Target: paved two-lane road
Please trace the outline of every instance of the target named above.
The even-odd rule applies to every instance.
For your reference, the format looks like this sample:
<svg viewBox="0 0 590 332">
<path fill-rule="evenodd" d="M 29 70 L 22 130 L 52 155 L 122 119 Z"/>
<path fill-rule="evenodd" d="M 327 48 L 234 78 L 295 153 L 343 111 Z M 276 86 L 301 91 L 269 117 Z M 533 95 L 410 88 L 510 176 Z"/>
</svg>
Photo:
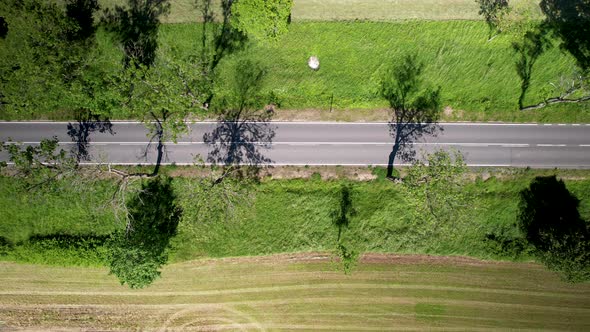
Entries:
<svg viewBox="0 0 590 332">
<path fill-rule="evenodd" d="M 273 122 L 266 124 L 252 124 L 243 128 L 239 135 L 218 137 L 213 145 L 204 142 L 204 135 L 213 132 L 218 124 L 210 122 L 190 124 L 190 133 L 178 139 L 178 144 L 167 143 L 167 157 L 164 163 L 191 164 L 199 154 L 205 161 L 216 147 L 222 154 L 230 148 L 228 143 L 236 138 L 244 144 L 238 148 L 249 147 L 274 165 L 386 165 L 393 141 L 387 123 L 327 123 Z M 453 148 L 462 152 L 470 166 L 501 166 L 559 168 L 590 168 L 590 125 L 584 124 L 577 125 L 449 123 L 443 123 L 437 136 L 427 136 L 411 144 L 418 153 Z M 143 155 L 149 140 L 144 125 L 131 122 L 113 122 L 113 134 L 93 132 L 90 136 L 90 163 L 99 162 L 125 164 L 152 163 L 157 159 L 152 148 L 146 159 Z M 28 144 L 34 144 L 42 139 L 57 136 L 65 149 L 75 146 L 67 132 L 67 123 L 35 122 L 1 122 L 0 127 L 0 141 L 11 140 Z M 7 160 L 7 153 L 1 152 L 0 160 Z M 242 161 L 248 163 L 247 154 L 242 154 Z M 396 165 L 405 163 L 397 158 Z M 269 145 L 268 136 L 273 137 Z"/>
</svg>

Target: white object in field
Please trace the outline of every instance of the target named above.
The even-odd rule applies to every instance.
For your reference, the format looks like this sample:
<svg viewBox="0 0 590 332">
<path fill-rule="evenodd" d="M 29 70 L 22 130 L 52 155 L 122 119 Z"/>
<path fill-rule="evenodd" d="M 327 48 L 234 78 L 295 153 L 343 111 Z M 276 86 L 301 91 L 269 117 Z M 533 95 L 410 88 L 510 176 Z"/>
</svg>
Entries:
<svg viewBox="0 0 590 332">
<path fill-rule="evenodd" d="M 308 60 L 308 65 L 310 68 L 314 70 L 318 70 L 320 65 L 319 60 L 316 56 L 311 56 Z"/>
</svg>

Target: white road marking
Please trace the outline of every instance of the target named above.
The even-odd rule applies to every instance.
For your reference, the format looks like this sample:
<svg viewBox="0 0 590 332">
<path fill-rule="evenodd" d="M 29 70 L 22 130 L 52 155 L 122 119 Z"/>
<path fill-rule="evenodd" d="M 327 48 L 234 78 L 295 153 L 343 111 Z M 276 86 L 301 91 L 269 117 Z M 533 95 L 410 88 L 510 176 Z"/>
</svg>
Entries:
<svg viewBox="0 0 590 332">
<path fill-rule="evenodd" d="M 177 145 L 181 146 L 200 145 L 240 144 L 247 144 L 263 146 L 272 145 L 306 146 L 333 145 L 392 145 L 392 142 L 263 142 L 259 141 L 249 142 L 216 142 L 212 143 L 198 142 L 178 142 L 176 143 L 168 141 L 163 144 L 169 146 Z M 410 142 L 405 145 L 424 146 L 455 146 L 478 147 L 536 147 L 590 147 L 590 144 L 580 144 L 576 145 L 560 144 L 540 144 L 516 143 L 479 143 L 457 142 Z M 108 145 L 131 146 L 147 146 L 150 142 L 146 141 L 144 142 L 89 142 L 88 145 L 104 146 Z M 37 145 L 41 142 L 11 142 L 8 144 L 23 145 Z M 59 142 L 58 145 L 76 145 L 76 142 Z M 154 147 L 158 142 L 151 142 Z"/>
<path fill-rule="evenodd" d="M 520 123 L 498 122 L 438 122 L 437 125 L 450 126 L 534 126 L 543 125 L 547 126 L 556 125 L 569 125 L 567 124 L 554 124 L 532 123 Z M 279 120 L 275 121 L 270 121 L 265 123 L 274 124 L 297 125 L 307 124 L 314 125 L 386 125 L 390 122 L 348 122 L 326 121 L 284 121 Z M 73 123 L 75 125 L 76 121 L 8 121 L 0 121 L 0 125 L 7 124 L 44 124 L 67 125 Z M 188 125 L 211 124 L 219 123 L 214 120 L 204 120 L 206 121 L 187 122 Z M 137 121 L 126 121 L 122 120 L 120 121 L 112 120 L 111 124 L 133 124 L 142 125 L 142 123 Z M 247 121 L 244 123 L 260 123 L 262 122 L 251 121 Z M 590 126 L 590 123 L 584 125 Z"/>
<path fill-rule="evenodd" d="M 467 166 L 472 167 L 513 167 L 520 168 L 524 167 L 539 168 L 552 168 L 577 169 L 590 168 L 590 165 L 561 165 L 557 166 L 553 165 L 536 165 L 512 164 L 473 164 L 467 163 Z M 389 165 L 385 163 L 272 163 L 268 164 L 263 164 L 258 166 L 360 166 L 364 167 L 371 166 L 377 166 L 384 167 Z M 113 162 L 108 163 L 90 162 L 83 162 L 79 165 L 91 166 L 104 165 L 135 166 L 152 166 L 156 164 L 153 162 L 127 162 L 123 163 Z M 220 164 L 207 163 L 203 163 L 171 162 L 163 162 L 159 165 L 166 166 L 176 165 L 179 166 L 186 166 L 203 165 L 207 166 L 218 165 Z M 394 163 L 395 166 L 412 166 L 408 163 Z M 241 163 L 238 165 L 252 165 L 247 163 Z M 7 162 L 8 165 L 15 165 L 11 162 Z"/>
<path fill-rule="evenodd" d="M 216 142 L 212 143 L 198 142 L 162 142 L 166 145 L 201 145 L 238 144 L 269 145 L 291 145 L 295 146 L 299 145 L 303 146 L 312 145 L 312 146 L 319 145 L 392 145 L 394 142 L 267 142 L 255 141 L 253 142 Z M 424 146 L 432 145 L 436 146 L 440 145 L 459 146 L 479 146 L 483 147 L 490 146 L 513 147 L 528 147 L 532 144 L 514 143 L 479 143 L 457 142 L 410 142 L 405 145 L 426 145 Z M 147 142 L 89 142 L 88 145 L 115 145 L 126 146 L 147 145 L 151 143 L 146 141 Z M 41 142 L 13 142 L 9 144 L 24 145 L 35 145 Z M 58 145 L 76 145 L 76 142 L 59 142 Z M 157 145 L 157 142 L 151 142 L 152 145 Z M 560 146 L 567 146 L 565 145 L 557 145 Z"/>
</svg>

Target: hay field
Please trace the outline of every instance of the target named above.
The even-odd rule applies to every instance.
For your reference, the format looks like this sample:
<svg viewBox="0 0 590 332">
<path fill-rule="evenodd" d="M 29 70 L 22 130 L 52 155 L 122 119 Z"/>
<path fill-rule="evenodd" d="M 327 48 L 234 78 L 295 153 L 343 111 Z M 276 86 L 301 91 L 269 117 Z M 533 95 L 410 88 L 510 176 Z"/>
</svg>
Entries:
<svg viewBox="0 0 590 332">
<path fill-rule="evenodd" d="M 186 262 L 165 267 L 162 278 L 145 290 L 134 291 L 118 285 L 114 276 L 108 276 L 105 269 L 62 267 L 0 263 L 0 329 L 12 330 L 18 328 L 29 330 L 57 329 L 61 331 L 88 329 L 99 330 L 235 330 L 258 331 L 281 330 L 343 330 L 366 331 L 412 329 L 447 330 L 457 329 L 474 331 L 517 329 L 586 331 L 590 329 L 590 284 L 573 285 L 564 283 L 540 265 L 524 263 L 486 262 L 468 258 L 407 255 L 365 255 L 360 265 L 348 276 L 337 270 L 329 255 L 320 253 L 305 253 Z"/>
</svg>

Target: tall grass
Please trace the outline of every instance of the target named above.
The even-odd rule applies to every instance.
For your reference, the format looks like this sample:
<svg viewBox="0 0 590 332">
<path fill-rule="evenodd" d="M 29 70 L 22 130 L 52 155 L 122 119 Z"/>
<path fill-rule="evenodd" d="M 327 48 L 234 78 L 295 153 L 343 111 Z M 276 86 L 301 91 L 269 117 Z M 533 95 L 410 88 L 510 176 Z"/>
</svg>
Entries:
<svg viewBox="0 0 590 332">
<path fill-rule="evenodd" d="M 341 184 L 349 184 L 352 188 L 352 204 L 357 213 L 351 218 L 349 228 L 343 230 L 343 237 L 351 248 L 361 251 L 468 255 L 483 258 L 515 260 L 529 259 L 526 249 L 521 247 L 521 237 L 516 226 L 519 192 L 528 186 L 533 176 L 551 173 L 541 170 L 529 171 L 523 170 L 488 178 L 480 177 L 464 188 L 474 199 L 473 204 L 463 212 L 468 215 L 467 222 L 455 222 L 439 225 L 439 231 L 432 232 L 433 225 L 421 214 L 403 187 L 381 178 L 370 182 L 350 182 L 346 180 L 323 181 L 318 179 L 282 180 L 269 180 L 254 187 L 255 198 L 252 202 L 238 206 L 231 218 L 218 222 L 191 209 L 191 200 L 182 200 L 185 211 L 178 235 L 173 241 L 172 260 L 179 261 L 203 257 L 218 257 L 256 255 L 299 251 L 332 250 L 336 247 L 338 231 L 332 224 L 331 214 L 337 206 Z M 107 236 L 120 226 L 109 211 L 101 208 L 112 188 L 108 183 L 98 183 L 94 188 L 87 188 L 93 195 L 77 196 L 66 190 L 38 197 L 31 201 L 27 193 L 16 189 L 16 179 L 3 177 L 0 180 L 0 236 L 6 244 L 0 247 L 0 258 L 5 260 L 66 265 L 96 265 L 102 262 L 102 245 Z M 569 189 L 582 201 L 580 211 L 585 220 L 590 220 L 590 178 L 558 173 L 565 178 Z M 183 178 L 175 178 L 174 185 L 180 196 L 188 193 L 189 182 Z"/>
<path fill-rule="evenodd" d="M 225 58 L 219 65 L 219 76 L 216 88 L 219 93 L 225 91 L 235 75 L 232 70 L 241 58 L 249 58 L 262 63 L 269 71 L 262 90 L 278 95 L 280 108 L 295 110 L 312 109 L 361 110 L 365 113 L 371 110 L 387 108 L 387 103 L 378 95 L 379 83 L 386 68 L 407 54 L 416 54 L 426 65 L 423 77 L 425 84 L 442 88 L 442 105 L 447 108 L 444 120 L 534 122 L 590 122 L 590 103 L 560 105 L 524 112 L 518 110 L 517 103 L 520 90 L 520 82 L 515 70 L 515 55 L 511 46 L 514 37 L 504 34 L 488 42 L 488 27 L 481 21 L 404 21 L 400 22 L 311 22 L 291 24 L 289 32 L 277 41 L 269 42 L 252 41 L 245 49 Z M 572 74 L 575 60 L 555 46 L 541 56 L 535 65 L 525 105 L 534 104 L 556 94 L 551 85 Z M 187 61 L 190 55 L 199 55 L 201 26 L 197 24 L 170 24 L 162 26 L 159 35 L 160 55 Z M 121 67 L 121 52 L 101 30 L 99 37 L 101 67 L 110 72 Z M 67 110 L 57 110 L 50 114 L 0 114 L 4 119 L 38 118 L 69 119 Z M 320 58 L 320 69 L 314 72 L 307 67 L 307 59 L 312 55 Z"/>
</svg>

